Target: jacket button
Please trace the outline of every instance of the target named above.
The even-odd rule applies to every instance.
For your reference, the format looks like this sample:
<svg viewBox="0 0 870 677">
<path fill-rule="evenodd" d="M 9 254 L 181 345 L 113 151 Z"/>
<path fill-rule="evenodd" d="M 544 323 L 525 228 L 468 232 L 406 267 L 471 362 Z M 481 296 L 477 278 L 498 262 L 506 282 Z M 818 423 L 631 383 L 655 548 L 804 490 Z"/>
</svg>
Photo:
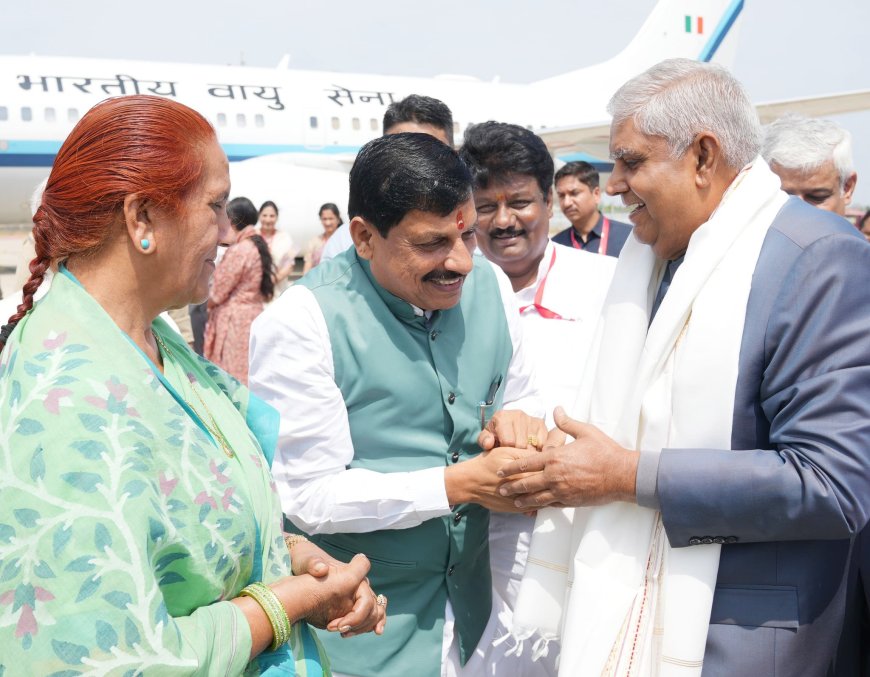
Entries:
<svg viewBox="0 0 870 677">
<path fill-rule="evenodd" d="M 701 539 L 697 537 L 691 537 L 688 542 L 689 545 L 697 545 L 701 544 Z"/>
<path fill-rule="evenodd" d="M 455 393 L 451 392 L 450 392 L 447 399 L 448 403 L 452 405 L 455 402 L 456 398 Z"/>
<path fill-rule="evenodd" d="M 729 536 L 725 538 L 725 543 L 728 544 L 732 544 L 737 542 L 738 538 L 734 536 Z"/>
<path fill-rule="evenodd" d="M 452 576 L 455 570 L 455 565 L 451 565 L 448 570 L 447 572 L 448 576 Z"/>
<path fill-rule="evenodd" d="M 461 512 L 457 512 L 454 516 L 453 518 L 453 522 L 456 526 L 457 525 L 461 522 L 463 516 Z"/>
<path fill-rule="evenodd" d="M 451 459 L 453 463 L 455 463 L 459 461 L 459 456 L 460 456 L 458 451 L 454 451 L 452 454 Z"/>
<path fill-rule="evenodd" d="M 725 542 L 725 538 L 723 537 L 714 537 L 713 539 L 713 543 L 716 544 L 724 544 Z"/>
<path fill-rule="evenodd" d="M 434 341 L 437 337 L 439 333 L 437 330 L 433 330 L 430 334 L 430 339 Z"/>
</svg>

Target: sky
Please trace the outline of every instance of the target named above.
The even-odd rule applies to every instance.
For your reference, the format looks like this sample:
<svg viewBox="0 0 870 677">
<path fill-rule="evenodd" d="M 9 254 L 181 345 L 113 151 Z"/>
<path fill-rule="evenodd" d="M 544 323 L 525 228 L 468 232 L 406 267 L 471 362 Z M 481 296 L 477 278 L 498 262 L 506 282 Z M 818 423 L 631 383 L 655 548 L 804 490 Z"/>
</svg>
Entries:
<svg viewBox="0 0 870 677">
<path fill-rule="evenodd" d="M 4 28 L 0 53 L 155 60 L 271 67 L 289 53 L 291 68 L 428 77 L 443 73 L 472 75 L 488 81 L 496 76 L 505 82 L 529 82 L 593 64 L 616 54 L 634 36 L 656 0 L 441 0 L 432 4 L 402 0 L 248 0 L 244 3 L 226 0 L 150 0 L 146 3 L 109 2 L 104 0 L 0 0 L 0 23 Z M 870 41 L 867 37 L 870 15 L 869 0 L 745 0 L 739 28 L 737 56 L 731 68 L 757 102 L 870 88 Z M 870 205 L 870 111 L 833 118 L 852 132 L 859 180 L 853 204 Z"/>
</svg>

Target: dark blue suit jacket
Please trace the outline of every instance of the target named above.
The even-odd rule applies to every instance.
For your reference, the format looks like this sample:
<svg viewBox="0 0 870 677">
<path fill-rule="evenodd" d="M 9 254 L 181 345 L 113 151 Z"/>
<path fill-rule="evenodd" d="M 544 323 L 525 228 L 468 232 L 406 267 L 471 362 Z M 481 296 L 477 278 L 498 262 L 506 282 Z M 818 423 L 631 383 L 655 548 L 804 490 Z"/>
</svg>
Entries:
<svg viewBox="0 0 870 677">
<path fill-rule="evenodd" d="M 853 542 L 870 515 L 870 244 L 847 221 L 793 198 L 786 204 L 766 236 L 753 277 L 741 347 L 730 450 L 663 449 L 657 473 L 657 492 L 670 545 L 680 547 L 712 540 L 723 543 L 703 673 L 704 677 L 858 675 L 857 596 L 854 589 Z"/>
</svg>

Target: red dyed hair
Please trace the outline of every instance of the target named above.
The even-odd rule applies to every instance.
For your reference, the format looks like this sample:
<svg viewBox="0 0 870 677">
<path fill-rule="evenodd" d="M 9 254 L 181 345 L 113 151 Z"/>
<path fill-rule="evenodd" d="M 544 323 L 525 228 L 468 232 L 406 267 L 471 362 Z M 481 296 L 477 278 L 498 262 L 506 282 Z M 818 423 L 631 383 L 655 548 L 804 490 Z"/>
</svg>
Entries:
<svg viewBox="0 0 870 677">
<path fill-rule="evenodd" d="M 103 245 L 122 210 L 125 197 L 133 192 L 173 213 L 182 211 L 184 198 L 200 183 L 204 164 L 203 149 L 217 138 L 209 122 L 196 111 L 173 100 L 154 96 L 138 95 L 109 99 L 97 104 L 85 114 L 71 132 L 58 152 L 38 209 L 33 218 L 36 257 L 30 262 L 30 277 L 23 288 L 23 300 L 0 334 L 0 351 L 16 323 L 31 309 L 34 295 L 52 261 L 61 261 L 72 255 L 96 251 Z"/>
</svg>

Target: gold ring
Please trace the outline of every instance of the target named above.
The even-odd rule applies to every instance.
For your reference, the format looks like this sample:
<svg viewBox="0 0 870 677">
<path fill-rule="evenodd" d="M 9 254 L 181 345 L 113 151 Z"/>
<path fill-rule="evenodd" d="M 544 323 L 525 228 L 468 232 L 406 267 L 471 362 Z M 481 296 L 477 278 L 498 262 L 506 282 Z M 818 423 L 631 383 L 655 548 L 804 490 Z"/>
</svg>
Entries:
<svg viewBox="0 0 870 677">
<path fill-rule="evenodd" d="M 387 599 L 385 595 L 379 593 L 376 597 L 376 602 L 378 606 L 385 607 L 387 603 Z"/>
<path fill-rule="evenodd" d="M 527 441 L 529 445 L 534 447 L 537 448 L 540 446 L 540 442 L 536 435 L 530 435 L 527 437 Z"/>
</svg>

